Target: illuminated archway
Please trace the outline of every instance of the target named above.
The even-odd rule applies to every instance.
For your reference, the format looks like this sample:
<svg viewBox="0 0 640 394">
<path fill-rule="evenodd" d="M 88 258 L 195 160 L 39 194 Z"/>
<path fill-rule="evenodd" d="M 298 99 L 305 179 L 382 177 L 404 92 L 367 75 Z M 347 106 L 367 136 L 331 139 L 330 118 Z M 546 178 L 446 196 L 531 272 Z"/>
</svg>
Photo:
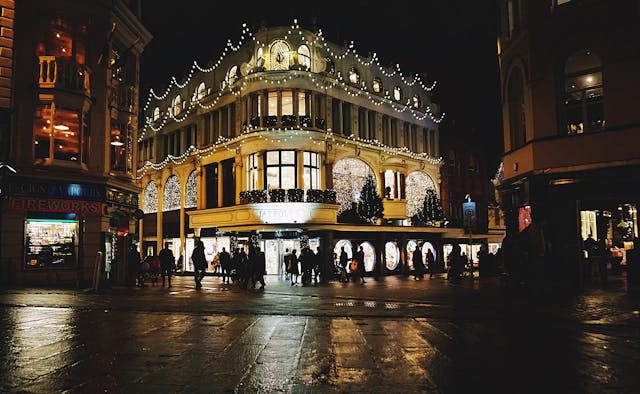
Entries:
<svg viewBox="0 0 640 394">
<path fill-rule="evenodd" d="M 352 202 L 357 202 L 361 190 L 370 174 L 375 178 L 375 174 L 371 168 L 363 161 L 356 158 L 345 158 L 336 162 L 333 167 L 333 183 L 336 194 L 336 202 L 341 205 L 338 210 L 339 214 L 351 208 Z"/>
<path fill-rule="evenodd" d="M 143 195 L 144 195 L 143 200 L 143 210 L 145 214 L 150 213 L 156 213 L 158 209 L 158 191 L 156 183 L 152 181 L 147 184 L 144 190 Z"/>
<path fill-rule="evenodd" d="M 352 259 L 353 254 L 352 245 L 350 241 L 346 240 L 339 240 L 335 245 L 333 252 L 334 252 L 335 256 L 335 260 L 334 265 L 339 265 L 339 261 L 341 252 L 341 248 L 344 247 L 348 260 Z M 347 269 L 348 271 L 348 266 Z"/>
<path fill-rule="evenodd" d="M 375 247 L 371 243 L 367 242 L 363 242 L 361 245 L 364 253 L 364 264 L 366 272 L 372 272 L 375 268 L 376 260 L 376 256 Z"/>
<path fill-rule="evenodd" d="M 420 212 L 428 189 L 436 190 L 435 184 L 432 178 L 424 172 L 417 171 L 409 174 L 406 179 L 407 217 L 411 218 L 419 212 Z"/>
<path fill-rule="evenodd" d="M 163 212 L 175 210 L 180 209 L 180 202 L 181 194 L 179 180 L 176 175 L 172 175 L 167 178 L 164 186 L 163 195 Z"/>
<path fill-rule="evenodd" d="M 185 201 L 184 208 L 197 208 L 197 179 L 196 172 L 194 169 L 190 174 L 187 180 L 185 190 Z"/>
</svg>

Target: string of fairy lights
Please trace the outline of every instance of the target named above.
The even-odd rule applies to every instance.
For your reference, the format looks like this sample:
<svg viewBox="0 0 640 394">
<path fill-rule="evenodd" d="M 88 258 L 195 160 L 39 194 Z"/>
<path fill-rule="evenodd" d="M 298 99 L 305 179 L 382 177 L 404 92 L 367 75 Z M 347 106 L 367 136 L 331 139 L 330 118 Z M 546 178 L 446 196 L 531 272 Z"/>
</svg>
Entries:
<svg viewBox="0 0 640 394">
<path fill-rule="evenodd" d="M 434 158 L 425 153 L 415 153 L 404 147 L 396 148 L 390 147 L 376 140 L 365 139 L 353 136 L 334 135 L 331 131 L 324 132 L 305 130 L 300 130 L 296 128 L 283 128 L 276 127 L 260 129 L 266 133 L 258 133 L 254 129 L 232 138 L 219 136 L 215 143 L 203 148 L 198 148 L 191 144 L 181 155 L 168 154 L 162 161 L 155 163 L 148 161 L 138 169 L 137 181 L 141 179 L 151 170 L 159 171 L 171 163 L 178 165 L 185 163 L 192 155 L 197 159 L 207 158 L 221 150 L 234 151 L 240 149 L 248 139 L 254 140 L 260 139 L 281 144 L 289 142 L 295 139 L 306 138 L 314 145 L 321 145 L 324 150 L 328 142 L 340 147 L 352 146 L 357 147 L 377 148 L 389 155 L 401 155 L 417 160 L 424 160 L 433 165 L 439 165 L 442 161 L 442 157 Z M 282 132 L 282 136 L 274 136 L 272 132 Z M 295 130 L 295 134 L 290 133 Z"/>
<path fill-rule="evenodd" d="M 336 80 L 327 79 L 327 83 L 323 83 L 322 79 L 315 77 L 313 73 L 308 72 L 300 74 L 296 71 L 291 75 L 282 75 L 278 78 L 267 78 L 263 75 L 256 76 L 260 80 L 266 80 L 275 85 L 280 84 L 286 80 L 303 75 L 311 78 L 318 88 L 327 90 L 339 88 L 343 90 L 352 96 L 366 96 L 374 106 L 389 103 L 396 112 L 410 112 L 417 120 L 424 120 L 428 115 L 435 123 L 440 123 L 446 114 L 442 113 L 438 119 L 432 112 L 431 107 L 427 105 L 424 114 L 412 108 L 410 99 L 403 105 L 394 104 L 389 95 L 388 91 L 384 91 L 384 97 L 372 95 L 364 84 L 360 87 L 349 85 L 339 72 Z M 435 80 L 429 87 L 422 81 L 419 75 L 415 74 L 411 79 L 403 75 L 398 64 L 395 65 L 396 69 L 389 72 L 381 64 L 375 52 L 368 61 L 355 52 L 353 40 L 346 48 L 345 53 L 337 54 L 325 40 L 320 29 L 313 39 L 308 41 L 298 23 L 295 19 L 293 24 L 285 37 L 285 41 L 295 30 L 305 45 L 318 46 L 324 48 L 333 59 L 342 60 L 350 54 L 363 66 L 368 67 L 375 63 L 383 75 L 387 77 L 399 76 L 404 84 L 410 87 L 417 84 L 428 93 L 436 87 Z M 239 87 L 229 84 L 217 92 L 216 97 L 212 98 L 207 106 L 203 103 L 207 97 L 198 97 L 190 102 L 188 107 L 175 112 L 170 110 L 164 112 L 161 122 L 151 117 L 145 118 L 145 124 L 139 136 L 138 142 L 145 137 L 147 129 L 159 132 L 171 119 L 179 123 L 185 121 L 193 110 L 199 106 L 204 109 L 212 109 L 226 93 L 240 95 L 247 86 L 247 80 L 256 79 L 255 75 L 248 75 Z M 229 39 L 222 53 L 215 63 L 208 68 L 201 67 L 195 59 L 183 83 L 178 82 L 174 75 L 164 93 L 158 95 L 152 88 L 143 109 L 143 113 L 147 111 L 153 99 L 160 100 L 166 99 L 174 87 L 181 89 L 188 86 L 197 71 L 208 73 L 215 71 L 231 51 L 237 52 L 248 39 L 253 39 L 258 47 L 265 45 L 256 38 L 245 23 L 242 27 L 241 39 L 235 44 Z"/>
</svg>

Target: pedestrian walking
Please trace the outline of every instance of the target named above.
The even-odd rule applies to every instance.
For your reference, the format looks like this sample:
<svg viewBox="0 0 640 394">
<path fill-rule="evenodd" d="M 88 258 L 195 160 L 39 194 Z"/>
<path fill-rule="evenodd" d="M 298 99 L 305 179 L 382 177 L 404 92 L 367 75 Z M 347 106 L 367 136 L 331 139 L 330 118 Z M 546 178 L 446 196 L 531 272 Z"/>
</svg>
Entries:
<svg viewBox="0 0 640 394">
<path fill-rule="evenodd" d="M 260 247 L 256 247 L 254 255 L 254 265 L 253 263 L 255 273 L 254 276 L 254 281 L 253 286 L 254 288 L 256 283 L 260 283 L 261 285 L 259 289 L 262 290 L 265 286 L 264 276 L 266 272 L 266 262 L 264 252 L 261 251 Z"/>
<path fill-rule="evenodd" d="M 342 246 L 339 258 L 340 272 L 340 281 L 343 282 L 348 282 L 347 269 L 348 259 L 349 261 L 348 256 L 345 250 L 344 246 Z"/>
<path fill-rule="evenodd" d="M 219 259 L 222 270 L 223 283 L 231 283 L 231 258 L 230 254 L 226 250 L 224 246 L 219 254 Z"/>
<path fill-rule="evenodd" d="M 200 240 L 198 240 L 192 254 L 191 258 L 194 265 L 194 277 L 196 289 L 201 289 L 202 285 L 201 282 L 205 275 L 206 271 L 206 266 L 207 264 L 204 249 L 204 243 Z"/>
<path fill-rule="evenodd" d="M 295 249 L 293 249 L 290 255 L 289 260 L 288 267 L 291 278 L 291 286 L 297 284 L 298 277 L 299 275 L 298 262 L 298 258 L 295 253 L 297 253 Z"/>
<path fill-rule="evenodd" d="M 128 277 L 127 283 L 128 289 L 136 285 L 137 278 L 140 272 L 141 260 L 140 254 L 137 248 L 136 244 L 131 243 L 127 256 L 127 269 Z"/>
<path fill-rule="evenodd" d="M 289 279 L 289 270 L 288 265 L 290 258 L 290 250 L 287 248 L 285 251 L 283 258 L 283 268 L 282 272 L 284 276 L 284 279 L 287 280 Z"/>
<path fill-rule="evenodd" d="M 355 267 L 352 266 L 351 272 L 352 276 L 352 280 L 355 282 L 360 281 L 361 285 L 367 282 L 364 278 L 365 271 L 364 262 L 364 252 L 361 244 L 352 259 L 355 261 Z"/>
<path fill-rule="evenodd" d="M 174 268 L 175 261 L 175 257 L 172 252 L 169 248 L 169 243 L 165 243 L 164 248 L 160 251 L 158 256 L 160 260 L 160 273 L 162 277 L 162 287 L 166 286 L 165 285 L 165 278 L 168 282 L 168 287 L 171 287 L 171 282 L 172 272 Z"/>
<path fill-rule="evenodd" d="M 237 261 L 236 259 L 238 280 L 240 288 L 245 289 L 248 287 L 248 283 L 251 277 L 251 271 L 248 257 L 246 253 L 243 248 L 238 248 L 237 251 Z"/>
<path fill-rule="evenodd" d="M 420 244 L 416 244 L 416 247 L 412 255 L 412 259 L 414 267 L 414 280 L 422 280 L 424 276 L 424 271 L 425 271 L 422 253 L 421 252 Z"/>
<path fill-rule="evenodd" d="M 429 279 L 433 278 L 434 273 L 435 269 L 435 258 L 433 253 L 431 249 L 428 249 L 426 257 L 427 263 L 427 270 L 429 274 Z"/>
</svg>

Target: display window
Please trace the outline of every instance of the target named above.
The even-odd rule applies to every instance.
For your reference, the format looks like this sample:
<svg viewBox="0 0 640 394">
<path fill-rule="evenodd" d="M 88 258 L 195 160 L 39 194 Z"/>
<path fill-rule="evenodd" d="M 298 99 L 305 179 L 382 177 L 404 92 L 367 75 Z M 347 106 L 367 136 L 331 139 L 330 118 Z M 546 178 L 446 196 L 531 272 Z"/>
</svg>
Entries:
<svg viewBox="0 0 640 394">
<path fill-rule="evenodd" d="M 336 244 L 333 251 L 334 253 L 335 260 L 334 264 L 335 266 L 339 266 L 339 260 L 341 252 L 341 248 L 344 247 L 344 249 L 347 255 L 348 260 L 352 260 L 351 259 L 353 255 L 353 251 L 351 242 L 348 240 L 339 240 Z M 348 270 L 348 265 L 347 268 Z"/>
<path fill-rule="evenodd" d="M 427 253 L 430 249 L 432 253 L 434 258 L 434 261 L 437 261 L 437 254 L 435 249 L 433 245 L 429 242 L 425 242 L 422 247 L 422 251 L 423 261 L 426 267 L 427 265 Z"/>
<path fill-rule="evenodd" d="M 30 218 L 25 221 L 25 269 L 70 268 L 76 268 L 78 259 L 78 237 L 79 225 L 77 220 L 57 219 L 36 219 Z"/>
<path fill-rule="evenodd" d="M 367 242 L 363 242 L 361 245 L 364 253 L 364 263 L 366 272 L 370 272 L 374 270 L 376 261 L 375 249 L 371 243 Z"/>
<path fill-rule="evenodd" d="M 388 270 L 395 270 L 398 266 L 400 259 L 400 251 L 398 247 L 395 242 L 387 242 L 385 245 L 385 263 Z"/>
<path fill-rule="evenodd" d="M 407 266 L 409 270 L 413 270 L 414 269 L 413 258 L 413 253 L 415 250 L 417 246 L 417 241 L 415 240 L 410 240 L 407 242 L 406 251 L 407 251 L 406 258 Z"/>
</svg>

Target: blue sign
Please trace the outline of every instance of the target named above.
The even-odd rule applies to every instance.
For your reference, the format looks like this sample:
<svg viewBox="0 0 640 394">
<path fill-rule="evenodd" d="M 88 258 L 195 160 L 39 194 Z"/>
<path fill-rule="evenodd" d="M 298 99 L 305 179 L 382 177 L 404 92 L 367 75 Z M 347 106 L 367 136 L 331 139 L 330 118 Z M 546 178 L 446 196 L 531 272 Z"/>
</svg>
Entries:
<svg viewBox="0 0 640 394">
<path fill-rule="evenodd" d="M 466 202 L 462 204 L 463 212 L 463 223 L 465 228 L 471 228 L 475 227 L 476 223 L 476 202 Z"/>
</svg>

